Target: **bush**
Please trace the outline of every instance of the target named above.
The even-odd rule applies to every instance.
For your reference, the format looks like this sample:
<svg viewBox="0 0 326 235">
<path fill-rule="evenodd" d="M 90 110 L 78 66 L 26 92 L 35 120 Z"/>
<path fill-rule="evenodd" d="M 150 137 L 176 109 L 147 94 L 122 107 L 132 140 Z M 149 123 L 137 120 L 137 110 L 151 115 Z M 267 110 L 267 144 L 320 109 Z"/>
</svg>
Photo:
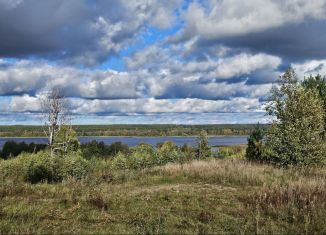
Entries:
<svg viewBox="0 0 326 235">
<path fill-rule="evenodd" d="M 91 168 L 89 162 L 77 154 L 69 154 L 64 157 L 52 157 L 46 152 L 40 152 L 36 154 L 23 154 L 14 159 L 10 159 L 6 161 L 1 162 L 0 169 L 4 177 L 8 176 L 23 180 L 32 183 L 36 183 L 45 181 L 50 182 L 59 182 L 69 177 L 73 177 L 77 179 L 81 179 L 87 175 Z"/>
<path fill-rule="evenodd" d="M 122 170 L 127 169 L 143 169 L 155 166 L 160 166 L 172 162 L 176 162 L 183 163 L 189 160 L 194 158 L 195 154 L 188 154 L 180 150 L 173 142 L 168 141 L 159 145 L 160 147 L 155 150 L 151 145 L 147 144 L 140 144 L 135 147 L 131 149 L 131 154 L 126 154 L 119 152 L 116 157 L 112 160 L 112 164 L 113 168 Z"/>
<path fill-rule="evenodd" d="M 115 142 L 110 145 L 106 145 L 103 141 L 99 142 L 98 142 L 94 140 L 88 143 L 85 143 L 81 145 L 82 155 L 84 158 L 89 159 L 94 157 L 99 158 L 113 157 L 117 155 L 120 152 L 127 154 L 130 152 L 129 148 L 127 145 L 120 142 Z"/>
<path fill-rule="evenodd" d="M 61 177 L 60 175 L 55 173 L 54 171 L 52 159 L 48 155 L 42 154 L 36 154 L 38 155 L 31 156 L 29 160 L 29 161 L 26 162 L 26 171 L 25 176 L 24 178 L 29 182 L 33 183 L 37 183 L 43 181 L 53 182 L 58 181 L 62 178 Z"/>
<path fill-rule="evenodd" d="M 226 146 L 218 147 L 218 156 L 219 158 L 232 159 L 244 159 L 245 157 L 246 146 L 240 145 L 237 145 L 233 146 Z"/>
<path fill-rule="evenodd" d="M 87 159 L 89 159 L 95 157 L 104 157 L 106 152 L 107 152 L 106 148 L 107 148 L 103 141 L 99 142 L 98 142 L 95 140 L 92 141 L 87 143 L 81 144 L 81 146 L 82 156 Z"/>
<path fill-rule="evenodd" d="M 262 161 L 263 159 L 263 143 L 264 133 L 262 129 L 259 124 L 258 124 L 252 132 L 249 137 L 245 156 L 246 156 L 247 159 L 253 161 Z"/>
<path fill-rule="evenodd" d="M 186 161 L 189 160 L 195 159 L 196 157 L 196 151 L 192 146 L 185 144 L 180 148 L 180 150 L 182 153 Z"/>
<path fill-rule="evenodd" d="M 120 153 L 117 154 L 112 161 L 112 166 L 114 169 L 123 170 L 130 168 L 129 162 L 128 157 L 129 159 L 129 156 L 124 154 L 120 152 Z"/>
<path fill-rule="evenodd" d="M 110 156 L 115 156 L 120 152 L 126 154 L 128 154 L 130 150 L 129 149 L 128 145 L 124 144 L 121 142 L 115 142 L 111 144 L 107 149 L 107 154 Z"/>
</svg>

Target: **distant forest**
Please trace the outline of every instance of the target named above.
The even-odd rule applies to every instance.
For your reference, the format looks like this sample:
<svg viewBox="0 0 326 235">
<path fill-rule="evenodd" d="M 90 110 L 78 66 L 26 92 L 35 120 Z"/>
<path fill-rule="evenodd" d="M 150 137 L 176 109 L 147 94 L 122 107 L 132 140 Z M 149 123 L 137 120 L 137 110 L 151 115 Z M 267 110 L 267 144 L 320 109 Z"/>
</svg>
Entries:
<svg viewBox="0 0 326 235">
<path fill-rule="evenodd" d="M 201 130 L 205 130 L 210 135 L 249 135 L 256 125 L 254 124 L 228 124 L 206 125 L 183 125 L 161 124 L 154 125 L 75 125 L 73 129 L 77 131 L 78 136 L 197 136 Z M 44 134 L 42 126 L 27 126 L 18 125 L 14 126 L 0 126 L 0 137 L 37 137 L 44 136 Z M 269 125 L 262 125 L 262 128 L 267 128 Z"/>
</svg>

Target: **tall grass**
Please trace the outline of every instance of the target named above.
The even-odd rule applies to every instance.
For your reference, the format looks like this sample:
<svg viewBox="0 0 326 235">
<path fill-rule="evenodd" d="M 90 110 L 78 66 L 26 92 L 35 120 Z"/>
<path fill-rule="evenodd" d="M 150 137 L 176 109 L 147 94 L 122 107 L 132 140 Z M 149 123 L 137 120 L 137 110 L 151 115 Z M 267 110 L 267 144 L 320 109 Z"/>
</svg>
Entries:
<svg viewBox="0 0 326 235">
<path fill-rule="evenodd" d="M 0 162 L 0 233 L 39 233 L 108 234 L 160 234 L 164 233 L 193 234 L 250 234 L 254 233 L 261 234 L 271 233 L 282 234 L 322 234 L 326 232 L 326 168 L 297 168 L 283 169 L 270 165 L 250 163 L 244 160 L 217 159 L 195 160 L 188 162 L 174 163 L 142 169 L 120 169 L 113 167 L 111 160 L 93 159 L 88 163 L 93 167 L 89 173 L 80 179 L 70 176 L 57 183 L 46 182 L 35 184 L 28 183 L 16 170 L 21 169 L 23 159 L 19 158 Z"/>
</svg>

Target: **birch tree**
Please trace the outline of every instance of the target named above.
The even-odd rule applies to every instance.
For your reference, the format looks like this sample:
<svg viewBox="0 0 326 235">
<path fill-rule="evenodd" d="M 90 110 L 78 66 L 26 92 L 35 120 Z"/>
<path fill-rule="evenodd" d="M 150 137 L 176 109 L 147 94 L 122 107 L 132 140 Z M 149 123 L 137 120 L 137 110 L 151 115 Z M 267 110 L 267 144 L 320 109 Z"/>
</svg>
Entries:
<svg viewBox="0 0 326 235">
<path fill-rule="evenodd" d="M 279 82 L 280 86 L 273 88 L 272 93 L 271 100 L 267 108 L 268 114 L 274 116 L 275 118 L 266 136 L 266 156 L 267 160 L 282 166 L 293 165 L 302 165 L 317 164 L 325 160 L 325 145 L 323 140 L 324 126 L 324 117 L 323 106 L 317 90 L 313 89 L 306 90 L 300 85 L 293 69 L 290 69 L 281 77 Z"/>
<path fill-rule="evenodd" d="M 45 94 L 40 98 L 42 109 L 42 113 L 43 113 L 42 117 L 43 127 L 44 132 L 48 139 L 48 143 L 51 152 L 51 156 L 52 156 L 61 143 L 56 143 L 56 140 L 61 128 L 64 126 L 69 126 L 69 129 L 71 129 L 71 124 L 70 119 L 67 112 L 68 108 L 68 104 L 67 99 L 63 96 L 61 91 L 57 88 L 53 88 L 53 89 Z"/>
</svg>

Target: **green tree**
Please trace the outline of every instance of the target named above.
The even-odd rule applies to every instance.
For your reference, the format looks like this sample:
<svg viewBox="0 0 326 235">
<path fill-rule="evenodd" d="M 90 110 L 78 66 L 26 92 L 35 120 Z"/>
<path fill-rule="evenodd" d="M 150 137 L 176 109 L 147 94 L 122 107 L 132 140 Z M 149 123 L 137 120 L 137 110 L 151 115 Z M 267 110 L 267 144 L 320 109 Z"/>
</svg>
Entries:
<svg viewBox="0 0 326 235">
<path fill-rule="evenodd" d="M 279 86 L 272 89 L 272 94 L 270 102 L 267 106 L 267 111 L 274 119 L 266 137 L 266 149 L 265 156 L 267 160 L 279 165 L 285 166 L 290 165 L 305 165 L 318 163 L 324 160 L 324 145 L 323 141 L 324 125 L 324 117 L 323 106 L 317 90 L 313 89 L 304 89 L 298 81 L 297 77 L 293 69 L 289 69 L 280 77 Z"/>
<path fill-rule="evenodd" d="M 246 157 L 248 160 L 257 161 L 262 161 L 263 159 L 263 146 L 264 132 L 260 125 L 259 126 L 259 122 L 252 132 L 249 137 L 246 151 Z"/>
<path fill-rule="evenodd" d="M 319 75 L 313 76 L 311 75 L 303 80 L 302 85 L 305 89 L 314 89 L 318 91 L 320 98 L 322 101 L 324 113 L 324 125 L 326 128 L 326 78 L 318 74 Z"/>
<path fill-rule="evenodd" d="M 79 143 L 76 131 L 69 125 L 62 125 L 58 131 L 56 136 L 55 137 L 53 145 L 54 145 L 54 152 L 57 152 L 61 154 L 65 154 L 69 152 L 77 152 L 80 148 L 80 143 Z"/>
<path fill-rule="evenodd" d="M 207 133 L 206 131 L 202 130 L 200 133 L 200 134 L 197 139 L 197 155 L 198 159 L 202 159 L 204 158 L 211 157 L 211 147 L 208 140 Z"/>
</svg>

